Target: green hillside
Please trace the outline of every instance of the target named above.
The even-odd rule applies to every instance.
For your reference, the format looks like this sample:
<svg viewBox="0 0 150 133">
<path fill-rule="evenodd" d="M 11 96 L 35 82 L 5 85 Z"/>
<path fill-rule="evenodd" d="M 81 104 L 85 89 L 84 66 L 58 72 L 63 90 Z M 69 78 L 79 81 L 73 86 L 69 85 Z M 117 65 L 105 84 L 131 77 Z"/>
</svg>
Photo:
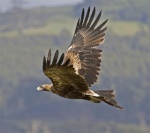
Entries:
<svg viewBox="0 0 150 133">
<path fill-rule="evenodd" d="M 149 0 L 144 0 L 143 2 L 134 0 L 120 1 L 116 0 L 113 2 L 110 0 L 99 2 L 95 0 L 92 1 L 88 0 L 84 2 L 84 3 L 74 7 L 42 7 L 30 9 L 19 9 L 19 11 L 14 9 L 8 12 L 0 13 L 0 80 L 0 132 L 22 133 L 26 132 L 41 133 L 55 132 L 60 133 L 81 132 L 86 133 L 90 132 L 99 133 L 99 131 L 106 133 L 106 132 L 115 133 L 149 133 L 150 119 L 149 113 L 150 111 L 150 105 L 148 104 L 150 92 L 150 40 L 149 36 L 150 32 L 149 20 L 150 12 L 148 9 L 150 5 Z M 103 51 L 102 56 L 101 71 L 98 83 L 93 86 L 93 89 L 115 89 L 117 95 L 116 100 L 126 109 L 123 111 L 117 110 L 104 104 L 97 105 L 83 101 L 76 101 L 64 99 L 49 93 L 41 93 L 36 91 L 36 87 L 44 83 L 48 83 L 49 81 L 44 75 L 42 71 L 42 61 L 44 54 L 47 54 L 49 48 L 51 47 L 53 54 L 57 48 L 60 52 L 65 52 L 71 41 L 76 23 L 82 8 L 90 5 L 96 5 L 97 11 L 103 9 L 102 19 L 101 22 L 108 18 L 109 20 L 107 24 L 108 28 L 106 32 L 106 39 L 104 43 L 101 47 Z"/>
</svg>

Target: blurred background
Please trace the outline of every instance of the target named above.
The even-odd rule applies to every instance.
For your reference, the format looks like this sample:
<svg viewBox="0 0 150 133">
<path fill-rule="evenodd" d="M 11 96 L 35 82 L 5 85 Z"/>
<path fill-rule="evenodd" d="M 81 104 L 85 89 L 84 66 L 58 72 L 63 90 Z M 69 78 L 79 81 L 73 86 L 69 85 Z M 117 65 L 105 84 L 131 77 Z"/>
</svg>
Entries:
<svg viewBox="0 0 150 133">
<path fill-rule="evenodd" d="M 150 127 L 150 48 L 150 0 L 144 0 L 75 0 L 73 1 L 67 0 L 0 0 L 0 133 L 85 133 L 150 133 Z M 81 13 L 83 7 L 87 9 L 88 5 L 92 7 L 96 6 L 97 13 L 103 9 L 101 21 L 102 22 L 108 18 L 109 22 L 107 23 L 108 29 L 106 32 L 106 38 L 105 43 L 100 47 L 103 51 L 102 56 L 102 61 L 100 77 L 98 83 L 91 87 L 94 89 L 116 89 L 116 98 L 120 105 L 126 109 L 122 111 L 103 103 L 99 104 L 95 104 L 85 101 L 65 99 L 50 93 L 36 91 L 36 87 L 42 84 L 51 82 L 44 75 L 42 71 L 42 59 L 45 53 L 46 54 L 51 47 L 53 54 L 57 48 L 60 52 L 65 52 L 71 41 L 77 20 Z"/>
</svg>

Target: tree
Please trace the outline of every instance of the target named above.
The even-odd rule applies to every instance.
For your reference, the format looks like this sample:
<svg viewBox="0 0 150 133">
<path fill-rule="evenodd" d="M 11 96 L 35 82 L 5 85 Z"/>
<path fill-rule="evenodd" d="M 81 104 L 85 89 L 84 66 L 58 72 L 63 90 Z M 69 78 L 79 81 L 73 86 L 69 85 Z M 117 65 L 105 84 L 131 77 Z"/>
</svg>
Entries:
<svg viewBox="0 0 150 133">
<path fill-rule="evenodd" d="M 22 33 L 23 25 L 23 18 L 21 17 L 25 16 L 21 14 L 24 13 L 23 7 L 27 4 L 27 1 L 25 0 L 11 0 L 12 7 L 12 11 L 13 11 L 15 15 L 14 18 L 16 21 L 16 27 L 17 25 L 16 29 L 19 35 L 23 34 Z"/>
<path fill-rule="evenodd" d="M 12 8 L 15 9 L 22 9 L 27 3 L 27 1 L 25 0 L 11 0 Z"/>
</svg>

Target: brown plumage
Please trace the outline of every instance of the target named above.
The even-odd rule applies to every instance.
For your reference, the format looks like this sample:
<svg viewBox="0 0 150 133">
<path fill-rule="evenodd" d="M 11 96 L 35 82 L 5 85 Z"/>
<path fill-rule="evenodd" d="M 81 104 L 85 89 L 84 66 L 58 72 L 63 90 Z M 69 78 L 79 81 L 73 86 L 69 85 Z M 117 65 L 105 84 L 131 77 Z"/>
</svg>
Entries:
<svg viewBox="0 0 150 133">
<path fill-rule="evenodd" d="M 51 59 L 51 50 L 49 50 L 47 58 L 44 55 L 43 62 L 43 71 L 46 76 L 52 81 L 52 84 L 45 84 L 37 88 L 38 90 L 49 91 L 56 94 L 66 98 L 75 99 L 82 99 L 90 101 L 95 103 L 99 103 L 102 101 L 108 104 L 116 107 L 117 108 L 122 109 L 124 108 L 120 107 L 114 99 L 115 95 L 114 94 L 114 90 L 107 90 L 93 91 L 89 89 L 91 85 L 97 82 L 97 76 L 99 75 L 101 58 L 100 59 L 102 50 L 97 47 L 104 42 L 105 30 L 106 32 L 107 27 L 104 27 L 107 22 L 107 20 L 106 20 L 101 24 L 97 26 L 98 23 L 101 16 L 101 10 L 98 15 L 94 20 L 95 12 L 95 6 L 92 12 L 91 14 L 90 11 L 90 7 L 89 7 L 85 16 L 84 12 L 84 8 L 82 11 L 81 17 L 79 18 L 72 41 L 66 53 L 61 54 L 60 59 L 59 56 L 59 51 L 57 50 L 54 55 L 52 62 Z"/>
</svg>

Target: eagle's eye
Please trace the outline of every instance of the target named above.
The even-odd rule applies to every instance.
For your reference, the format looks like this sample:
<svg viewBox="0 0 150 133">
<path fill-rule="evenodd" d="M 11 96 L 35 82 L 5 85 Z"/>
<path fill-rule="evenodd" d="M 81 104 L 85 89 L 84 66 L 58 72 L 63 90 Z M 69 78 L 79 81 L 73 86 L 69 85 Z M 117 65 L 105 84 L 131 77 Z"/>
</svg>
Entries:
<svg viewBox="0 0 150 133">
<path fill-rule="evenodd" d="M 42 89 L 44 89 L 44 87 L 42 86 L 39 87 Z"/>
</svg>

